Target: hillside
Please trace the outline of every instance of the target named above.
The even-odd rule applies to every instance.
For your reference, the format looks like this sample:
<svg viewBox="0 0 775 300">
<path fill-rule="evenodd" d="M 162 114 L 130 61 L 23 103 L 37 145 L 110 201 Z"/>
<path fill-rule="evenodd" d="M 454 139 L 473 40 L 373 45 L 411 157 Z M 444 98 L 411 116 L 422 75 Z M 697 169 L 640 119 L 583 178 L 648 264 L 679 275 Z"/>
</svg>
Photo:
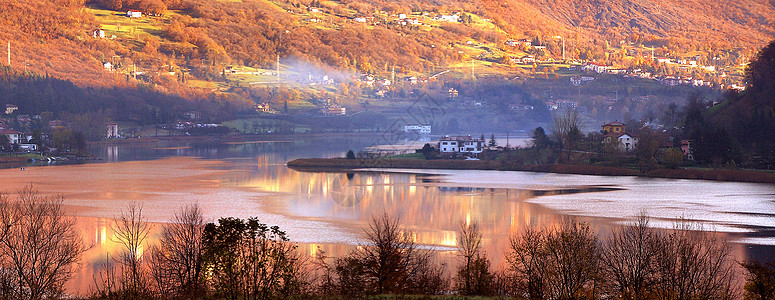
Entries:
<svg viewBox="0 0 775 300">
<path fill-rule="evenodd" d="M 564 33 L 569 36 L 579 35 L 579 39 L 603 37 L 610 42 L 622 40 L 630 41 L 655 42 L 662 39 L 691 44 L 695 46 L 711 46 L 718 49 L 752 47 L 758 49 L 775 37 L 775 2 L 764 0 L 734 1 L 730 0 L 713 1 L 637 0 L 575 0 L 569 1 L 547 0 L 518 0 L 516 1 L 483 1 L 490 12 L 501 11 L 500 15 L 507 23 L 522 25 L 513 31 L 525 30 L 526 25 L 540 30 L 555 26 L 558 33 Z M 530 23 L 521 20 L 535 20 Z M 527 18 L 530 16 L 540 16 L 537 18 Z"/>
<path fill-rule="evenodd" d="M 766 0 L 731 1 L 609 0 L 545 1 L 531 0 L 493 1 L 309 1 L 303 0 L 273 1 L 257 0 L 253 1 L 155 0 L 132 1 L 24 0 L 4 0 L 0 10 L 7 17 L 2 24 L 1 40 L 12 41 L 12 65 L 27 66 L 30 70 L 86 84 L 116 84 L 121 81 L 102 70 L 102 61 L 111 61 L 155 71 L 165 67 L 173 73 L 175 66 L 188 66 L 198 78 L 216 77 L 220 70 L 206 65 L 238 65 L 272 68 L 278 53 L 282 58 L 295 57 L 345 70 L 383 72 L 395 65 L 406 71 L 425 72 L 457 62 L 477 53 L 458 45 L 469 39 L 493 43 L 509 38 L 542 37 L 554 53 L 559 42 L 548 37 L 565 35 L 571 57 L 589 48 L 627 41 L 679 51 L 699 50 L 722 51 L 745 49 L 751 54 L 775 37 L 775 6 Z M 430 15 L 460 12 L 474 16 L 473 22 L 463 24 L 432 21 Z M 126 9 L 143 9 L 160 15 L 133 20 L 124 16 Z M 423 25 L 403 26 L 394 21 L 399 12 L 422 21 Z M 93 39 L 91 30 L 102 26 L 109 39 Z M 365 22 L 353 21 L 359 17 L 367 18 Z"/>
</svg>

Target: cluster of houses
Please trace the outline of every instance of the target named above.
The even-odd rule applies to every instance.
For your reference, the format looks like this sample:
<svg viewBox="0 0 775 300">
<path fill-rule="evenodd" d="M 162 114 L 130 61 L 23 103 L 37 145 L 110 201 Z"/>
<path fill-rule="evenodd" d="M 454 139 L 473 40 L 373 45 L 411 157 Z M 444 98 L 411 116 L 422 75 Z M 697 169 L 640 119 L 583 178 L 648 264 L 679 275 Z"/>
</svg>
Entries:
<svg viewBox="0 0 775 300">
<path fill-rule="evenodd" d="M 178 121 L 175 125 L 175 129 L 178 130 L 186 130 L 194 128 L 216 128 L 224 126 L 222 124 L 206 123 L 197 123 L 189 121 Z"/>
<path fill-rule="evenodd" d="M 38 145 L 30 142 L 33 138 L 32 135 L 26 134 L 10 129 L 0 129 L 0 135 L 5 135 L 7 139 L 11 145 L 17 145 L 19 151 L 25 152 L 38 151 Z M 0 151 L 5 150 L 0 147 Z"/>
<path fill-rule="evenodd" d="M 323 107 L 319 111 L 321 115 L 330 116 L 341 116 L 346 115 L 347 109 L 338 104 L 333 100 L 329 98 L 318 98 L 313 101 L 318 105 Z"/>
<path fill-rule="evenodd" d="M 602 131 L 604 135 L 603 143 L 606 143 L 615 147 L 621 151 L 627 152 L 635 150 L 638 145 L 639 139 L 636 135 L 627 132 L 625 124 L 617 121 L 602 124 Z M 683 153 L 685 158 L 689 160 L 693 160 L 693 154 L 690 147 L 691 147 L 692 140 L 682 140 L 679 142 L 680 148 L 679 148 Z M 666 149 L 669 148 L 673 148 L 673 144 L 669 142 L 659 147 Z"/>
<path fill-rule="evenodd" d="M 32 134 L 26 134 L 9 128 L 9 124 L 15 121 L 21 124 L 29 124 L 33 118 L 40 119 L 39 115 L 30 117 L 29 115 L 19 115 L 15 117 L 0 118 L 0 135 L 4 135 L 10 145 L 16 145 L 20 151 L 35 151 L 38 149 L 38 145 L 29 142 L 33 139 Z M 4 114 L 9 115 L 18 110 L 18 106 L 11 104 L 6 104 Z M 0 148 L 0 152 L 7 149 Z"/>
<path fill-rule="evenodd" d="M 604 135 L 603 142 L 613 146 L 622 151 L 628 152 L 634 150 L 637 146 L 638 142 L 638 138 L 631 134 L 626 132 L 626 126 L 622 123 L 617 121 L 613 121 L 602 125 L 602 131 Z"/>
<path fill-rule="evenodd" d="M 464 136 L 451 136 L 447 135 L 439 139 L 435 146 L 439 153 L 439 157 L 444 158 L 477 158 L 485 151 L 502 149 L 499 147 L 489 147 L 484 139 L 471 137 L 470 135 Z M 626 130 L 626 125 L 618 121 L 614 121 L 602 125 L 602 132 L 604 135 L 602 143 L 610 145 L 623 152 L 629 152 L 634 150 L 638 147 L 639 138 Z M 691 140 L 682 140 L 680 143 L 680 149 L 688 160 L 693 160 L 690 148 Z M 405 131 L 418 130 L 423 127 L 419 125 L 409 125 L 405 127 Z M 430 132 L 430 126 L 427 126 L 427 131 Z M 672 147 L 671 145 L 665 147 Z"/>
<path fill-rule="evenodd" d="M 337 104 L 329 104 L 324 107 L 321 111 L 322 115 L 337 116 L 342 116 L 346 115 L 346 108 L 341 106 Z"/>
<path fill-rule="evenodd" d="M 612 66 L 594 62 L 588 62 L 578 67 L 574 67 L 574 68 L 587 73 L 624 75 L 626 77 L 635 77 L 647 79 L 652 79 L 657 81 L 664 85 L 675 86 L 679 85 L 694 86 L 700 87 L 705 86 L 709 87 L 713 85 L 711 82 L 687 76 L 655 76 L 648 72 L 644 72 L 640 69 L 631 70 L 620 68 L 613 68 Z M 572 83 L 578 87 L 582 82 L 575 82 L 572 77 Z"/>
</svg>

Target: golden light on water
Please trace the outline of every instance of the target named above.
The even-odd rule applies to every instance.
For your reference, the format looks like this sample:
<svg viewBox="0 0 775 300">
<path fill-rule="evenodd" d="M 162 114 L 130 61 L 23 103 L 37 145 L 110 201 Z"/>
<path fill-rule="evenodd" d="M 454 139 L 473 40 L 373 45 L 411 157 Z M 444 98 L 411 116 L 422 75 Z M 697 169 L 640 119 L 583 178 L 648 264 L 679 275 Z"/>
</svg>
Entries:
<svg viewBox="0 0 775 300">
<path fill-rule="evenodd" d="M 68 288 L 87 291 L 93 281 L 91 277 L 108 253 L 117 254 L 121 247 L 111 240 L 113 234 L 110 223 L 132 201 L 143 206 L 147 219 L 156 224 L 143 251 L 156 242 L 162 222 L 166 222 L 184 205 L 198 203 L 205 214 L 205 220 L 209 222 L 228 216 L 243 218 L 257 216 L 261 221 L 280 226 L 295 241 L 301 241 L 300 251 L 313 257 L 320 255 L 331 257 L 343 255 L 364 242 L 362 230 L 373 216 L 379 216 L 384 213 L 401 218 L 401 225 L 413 232 L 411 237 L 416 243 L 448 251 L 457 246 L 457 234 L 461 221 L 468 225 L 478 222 L 483 234 L 484 248 L 497 267 L 507 250 L 509 235 L 519 232 L 527 226 L 554 226 L 563 218 L 561 214 L 542 205 L 531 203 L 532 192 L 514 189 L 474 188 L 461 184 L 426 182 L 415 174 L 353 173 L 326 173 L 298 172 L 281 165 L 265 165 L 253 170 L 254 164 L 230 165 L 226 162 L 179 157 L 158 160 L 47 167 L 31 167 L 21 174 L 16 170 L 0 170 L 5 191 L 13 191 L 31 182 L 43 194 L 63 193 L 69 214 L 78 217 L 78 227 L 87 245 L 94 245 L 83 257 L 83 267 Z"/>
</svg>

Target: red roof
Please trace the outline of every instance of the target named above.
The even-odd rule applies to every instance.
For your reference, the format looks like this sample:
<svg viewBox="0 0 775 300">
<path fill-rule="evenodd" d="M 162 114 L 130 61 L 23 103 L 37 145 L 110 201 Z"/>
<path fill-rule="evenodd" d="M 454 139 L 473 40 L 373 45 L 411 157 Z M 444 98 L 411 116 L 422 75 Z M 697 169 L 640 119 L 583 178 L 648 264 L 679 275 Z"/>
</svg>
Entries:
<svg viewBox="0 0 775 300">
<path fill-rule="evenodd" d="M 6 134 L 4 135 L 11 134 L 23 134 L 20 132 L 9 129 L 5 129 L 7 130 L 0 131 L 0 134 Z"/>
<path fill-rule="evenodd" d="M 603 125 L 601 126 L 623 126 L 624 124 L 618 121 L 614 121 Z"/>
</svg>

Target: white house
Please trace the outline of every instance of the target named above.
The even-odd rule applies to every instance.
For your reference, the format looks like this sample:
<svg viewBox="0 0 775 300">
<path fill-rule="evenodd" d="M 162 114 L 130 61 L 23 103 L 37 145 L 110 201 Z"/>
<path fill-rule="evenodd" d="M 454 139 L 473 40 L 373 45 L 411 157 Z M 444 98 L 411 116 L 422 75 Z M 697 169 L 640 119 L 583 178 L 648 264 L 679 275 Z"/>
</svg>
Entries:
<svg viewBox="0 0 775 300">
<path fill-rule="evenodd" d="M 101 29 L 98 28 L 93 31 L 93 37 L 96 38 L 105 38 L 105 31 Z"/>
<path fill-rule="evenodd" d="M 188 111 L 183 114 L 184 117 L 190 120 L 197 120 L 201 118 L 201 113 L 197 111 Z"/>
<path fill-rule="evenodd" d="M 445 136 L 439 140 L 438 147 L 439 150 L 442 155 L 456 155 L 457 153 L 464 154 L 470 154 L 477 155 L 483 152 L 485 142 L 481 140 L 472 138 L 471 136 Z"/>
<path fill-rule="evenodd" d="M 106 124 L 107 129 L 106 132 L 106 138 L 109 139 L 115 138 L 119 138 L 118 124 L 116 123 L 110 123 Z"/>
<path fill-rule="evenodd" d="M 630 151 L 634 150 L 637 146 L 638 142 L 638 138 L 630 134 L 621 132 L 622 133 L 611 133 L 606 135 L 604 139 L 604 143 L 614 143 L 617 148 L 622 151 Z"/>
<path fill-rule="evenodd" d="M 609 69 L 611 69 L 611 66 L 591 62 L 586 64 L 582 67 L 582 71 L 591 72 L 589 71 L 594 72 L 599 74 L 608 72 Z"/>
<path fill-rule="evenodd" d="M 19 144 L 20 140 L 21 132 L 16 131 L 9 129 L 5 129 L 7 130 L 0 131 L 0 135 L 1 134 L 5 135 L 8 139 L 10 144 Z"/>
<path fill-rule="evenodd" d="M 135 10 L 128 10 L 126 14 L 127 17 L 132 18 L 141 18 L 142 16 L 142 15 L 141 11 Z"/>
<path fill-rule="evenodd" d="M 459 23 L 460 21 L 460 16 L 456 14 L 451 14 L 453 15 L 440 15 L 435 18 L 438 20 L 448 22 L 454 22 Z"/>
<path fill-rule="evenodd" d="M 114 66 L 109 62 L 104 62 L 103 65 L 104 69 L 106 69 L 108 71 L 112 71 L 114 70 Z"/>
<path fill-rule="evenodd" d="M 25 143 L 27 144 L 21 144 L 19 145 L 19 149 L 26 152 L 37 151 L 38 149 L 37 144 L 31 144 Z"/>
<path fill-rule="evenodd" d="M 431 126 L 429 125 L 406 125 L 404 129 L 405 134 L 406 133 L 413 133 L 426 134 L 430 134 L 431 132 Z"/>
</svg>

